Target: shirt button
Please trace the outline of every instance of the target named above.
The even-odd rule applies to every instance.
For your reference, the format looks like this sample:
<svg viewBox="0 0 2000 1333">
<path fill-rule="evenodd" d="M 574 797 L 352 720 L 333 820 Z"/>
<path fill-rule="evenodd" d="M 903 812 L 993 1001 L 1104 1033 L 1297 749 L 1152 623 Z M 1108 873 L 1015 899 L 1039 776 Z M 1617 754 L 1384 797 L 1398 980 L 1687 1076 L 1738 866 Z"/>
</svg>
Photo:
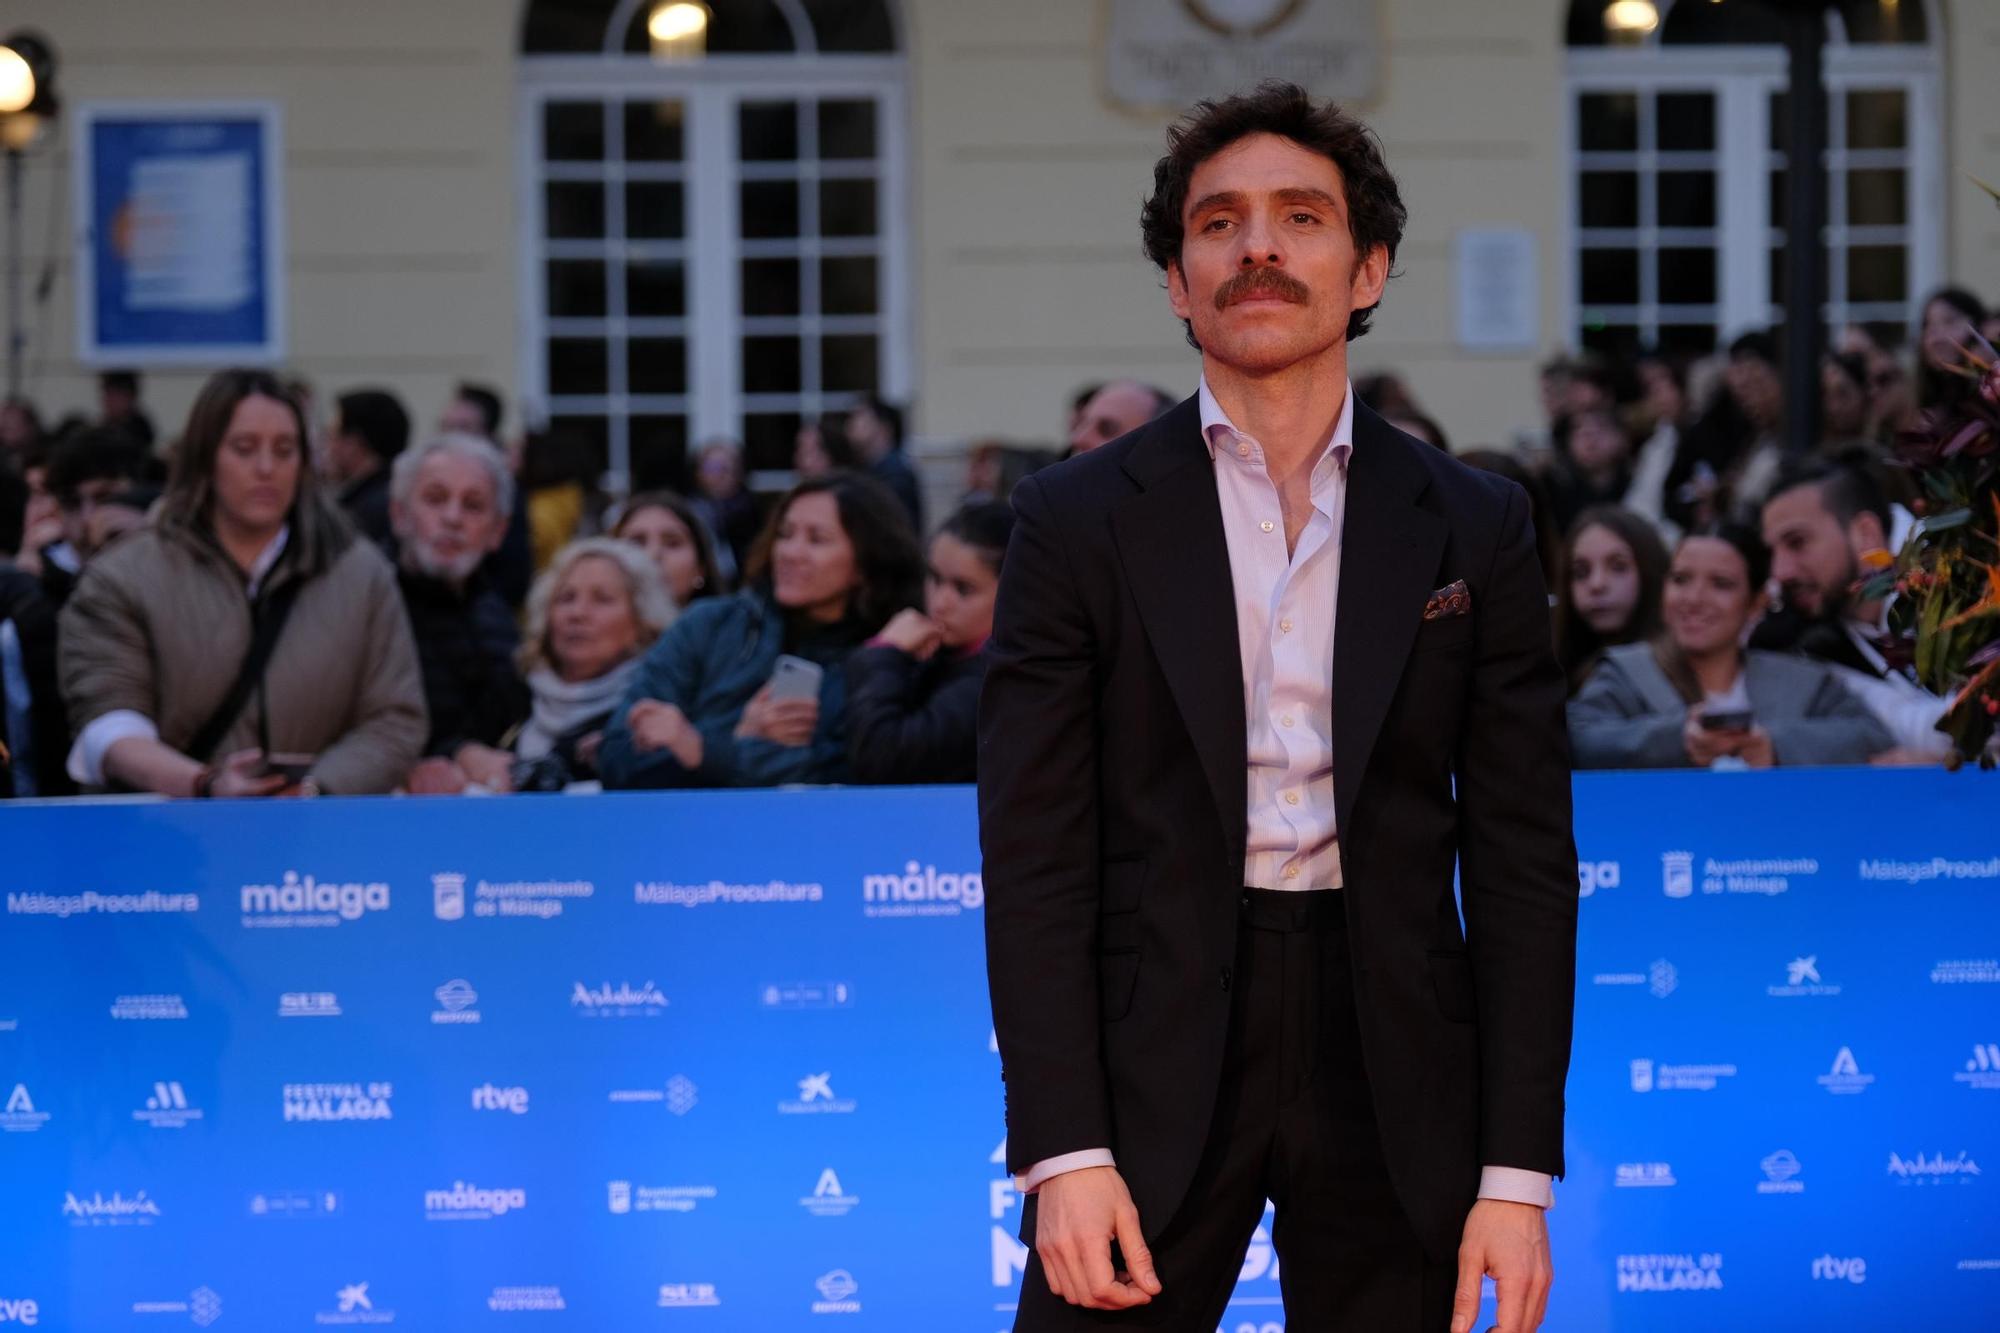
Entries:
<svg viewBox="0 0 2000 1333">
<path fill-rule="evenodd" d="M 1232 978 L 1230 969 L 1226 967 L 1219 970 L 1220 989 L 1225 992 L 1229 991 L 1231 987 Z"/>
<path fill-rule="evenodd" d="M 1298 793 L 1294 791 L 1285 793 L 1285 798 L 1288 804 L 1295 805 L 1299 804 L 1299 797 Z"/>
<path fill-rule="evenodd" d="M 1293 622 L 1288 618 L 1280 620 L 1279 627 L 1281 632 L 1288 633 L 1293 629 Z"/>
<path fill-rule="evenodd" d="M 1275 524 L 1272 521 L 1266 520 L 1260 523 L 1261 531 L 1268 533 L 1273 532 Z"/>
<path fill-rule="evenodd" d="M 1298 868 L 1295 866 L 1287 866 L 1284 871 L 1284 877 L 1288 879 L 1296 879 L 1298 875 Z"/>
<path fill-rule="evenodd" d="M 1290 715 L 1286 715 L 1281 718 L 1281 725 L 1286 728 L 1291 728 L 1294 724 L 1294 720 Z"/>
<path fill-rule="evenodd" d="M 1246 444 L 1239 444 L 1237 450 L 1240 457 L 1247 457 L 1250 452 L 1250 447 Z"/>
</svg>

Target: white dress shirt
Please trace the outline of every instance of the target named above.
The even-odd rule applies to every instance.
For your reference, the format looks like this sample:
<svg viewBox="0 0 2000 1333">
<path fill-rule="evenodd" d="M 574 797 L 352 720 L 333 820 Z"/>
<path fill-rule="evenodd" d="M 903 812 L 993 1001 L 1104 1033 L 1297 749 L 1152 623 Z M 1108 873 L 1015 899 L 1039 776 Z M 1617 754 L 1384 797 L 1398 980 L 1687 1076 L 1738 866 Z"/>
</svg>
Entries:
<svg viewBox="0 0 2000 1333">
<path fill-rule="evenodd" d="M 1243 885 L 1285 890 L 1341 889 L 1343 882 L 1335 815 L 1331 679 L 1342 531 L 1353 442 L 1353 392 L 1348 384 L 1337 421 L 1309 476 L 1312 513 L 1289 553 L 1280 498 L 1261 445 L 1231 423 L 1204 379 L 1198 397 L 1202 433 L 1213 463 L 1234 592 L 1246 711 L 1248 819 Z M 1551 1177 L 1545 1173 L 1492 1165 L 1483 1168 L 1479 1197 L 1552 1207 Z M 1015 1180 L 1018 1191 L 1030 1194 L 1049 1178 L 1068 1171 L 1116 1164 L 1109 1149 L 1086 1149 L 1037 1162 Z"/>
</svg>

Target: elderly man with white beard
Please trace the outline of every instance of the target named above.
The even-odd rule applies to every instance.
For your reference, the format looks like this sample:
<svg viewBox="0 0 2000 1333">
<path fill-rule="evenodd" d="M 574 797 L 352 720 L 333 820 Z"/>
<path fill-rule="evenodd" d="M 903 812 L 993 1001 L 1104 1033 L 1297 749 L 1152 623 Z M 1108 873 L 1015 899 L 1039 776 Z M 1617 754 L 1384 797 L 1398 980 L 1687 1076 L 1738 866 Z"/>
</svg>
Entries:
<svg viewBox="0 0 2000 1333">
<path fill-rule="evenodd" d="M 391 520 L 395 536 L 399 581 L 416 640 L 431 723 L 425 757 L 409 775 L 409 790 L 421 793 L 455 793 L 473 784 L 495 791 L 508 790 L 511 756 L 500 746 L 509 731 L 526 717 L 531 700 L 515 661 L 520 639 L 511 611 L 480 570 L 483 560 L 501 544 L 512 509 L 514 481 L 500 452 L 484 439 L 448 432 L 396 457 L 391 484 Z"/>
</svg>

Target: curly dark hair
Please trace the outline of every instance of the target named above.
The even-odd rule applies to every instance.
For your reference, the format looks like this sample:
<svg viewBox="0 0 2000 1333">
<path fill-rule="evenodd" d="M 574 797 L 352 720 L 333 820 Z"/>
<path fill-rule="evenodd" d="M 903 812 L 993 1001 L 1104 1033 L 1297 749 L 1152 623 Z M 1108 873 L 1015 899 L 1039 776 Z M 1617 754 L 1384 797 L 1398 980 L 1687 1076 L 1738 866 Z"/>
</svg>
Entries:
<svg viewBox="0 0 2000 1333">
<path fill-rule="evenodd" d="M 1328 158 L 1339 170 L 1344 185 L 1350 232 L 1358 256 L 1365 256 L 1378 246 L 1385 247 L 1392 267 L 1408 215 L 1396 181 L 1383 159 L 1380 143 L 1368 126 L 1332 102 L 1317 103 L 1300 87 L 1289 82 L 1265 81 L 1250 93 L 1200 102 L 1168 130 L 1167 153 L 1155 163 L 1154 192 L 1144 203 L 1140 222 L 1145 253 L 1162 272 L 1179 264 L 1184 240 L 1184 214 L 1192 175 L 1202 163 L 1241 139 L 1260 133 L 1274 134 Z M 1351 311 L 1346 336 L 1350 342 L 1366 334 L 1374 306 Z M 1189 323 L 1187 334 L 1190 344 L 1200 349 Z"/>
</svg>

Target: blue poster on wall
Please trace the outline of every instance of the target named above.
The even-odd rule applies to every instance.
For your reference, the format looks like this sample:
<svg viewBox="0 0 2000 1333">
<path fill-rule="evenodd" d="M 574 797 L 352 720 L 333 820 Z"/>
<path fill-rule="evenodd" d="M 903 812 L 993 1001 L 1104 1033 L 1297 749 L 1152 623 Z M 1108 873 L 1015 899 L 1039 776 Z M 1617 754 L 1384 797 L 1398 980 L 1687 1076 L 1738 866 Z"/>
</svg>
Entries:
<svg viewBox="0 0 2000 1333">
<path fill-rule="evenodd" d="M 81 106 L 74 129 L 77 242 L 78 356 L 87 363 L 105 365 L 274 363 L 284 354 L 282 171 L 280 118 L 275 103 L 175 104 L 94 103 Z"/>
</svg>

